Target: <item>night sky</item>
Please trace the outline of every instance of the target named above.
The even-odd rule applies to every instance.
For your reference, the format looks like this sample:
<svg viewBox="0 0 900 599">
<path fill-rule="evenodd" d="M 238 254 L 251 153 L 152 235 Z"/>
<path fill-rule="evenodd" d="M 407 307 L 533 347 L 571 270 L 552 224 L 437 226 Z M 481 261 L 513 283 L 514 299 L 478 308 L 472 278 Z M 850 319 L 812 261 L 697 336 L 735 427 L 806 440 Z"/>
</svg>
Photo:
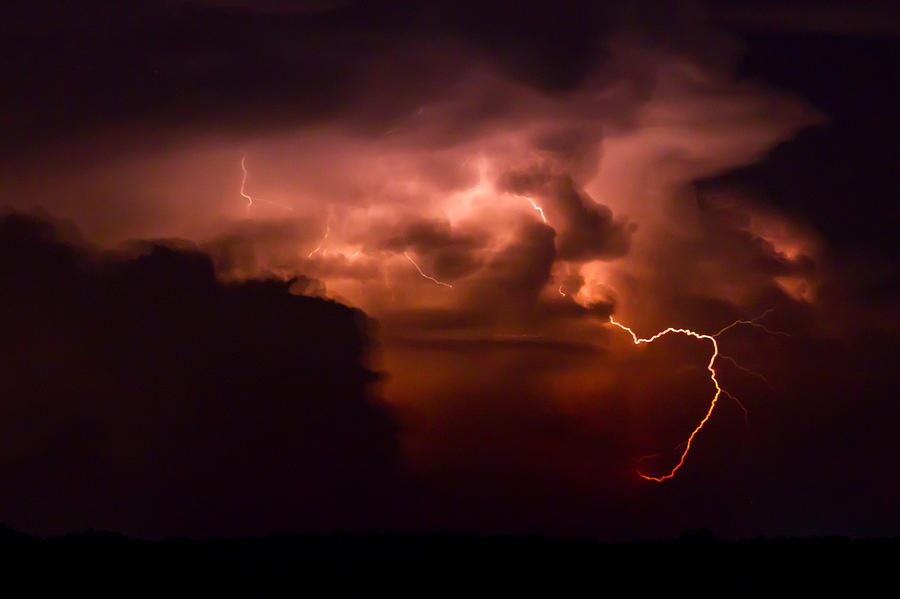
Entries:
<svg viewBox="0 0 900 599">
<path fill-rule="evenodd" d="M 0 523 L 42 536 L 94 527 L 147 538 L 255 535 L 276 531 L 438 531 L 585 536 L 606 540 L 664 538 L 702 527 L 722 536 L 900 536 L 900 388 L 896 378 L 900 341 L 900 221 L 897 148 L 900 143 L 900 14 L 890 2 L 792 2 L 452 2 L 305 0 L 195 0 L 54 2 L 39 0 L 1 9 L 0 205 Z M 636 344 L 670 327 L 687 331 Z"/>
</svg>

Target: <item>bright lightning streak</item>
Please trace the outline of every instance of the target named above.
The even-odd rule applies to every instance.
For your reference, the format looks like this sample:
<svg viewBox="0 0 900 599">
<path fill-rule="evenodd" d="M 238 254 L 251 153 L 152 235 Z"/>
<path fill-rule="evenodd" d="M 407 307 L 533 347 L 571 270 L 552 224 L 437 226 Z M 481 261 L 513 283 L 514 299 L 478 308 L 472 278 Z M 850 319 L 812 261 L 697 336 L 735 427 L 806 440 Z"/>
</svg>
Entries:
<svg viewBox="0 0 900 599">
<path fill-rule="evenodd" d="M 248 171 L 246 167 L 246 155 L 244 155 L 241 160 L 242 178 L 239 194 L 248 201 L 248 208 L 254 204 L 254 201 L 267 203 L 290 211 L 294 211 L 293 207 L 276 202 L 259 198 L 254 198 L 250 195 L 246 193 L 246 184 L 248 176 Z"/>
<path fill-rule="evenodd" d="M 403 255 L 404 255 L 410 263 L 412 263 L 418 272 L 422 277 L 432 281 L 437 284 L 450 288 L 452 288 L 452 285 L 441 281 L 424 273 L 417 263 L 413 259 L 406 251 Z"/>
<path fill-rule="evenodd" d="M 678 462 L 669 473 L 658 477 L 646 475 L 638 470 L 638 474 L 645 479 L 660 482 L 674 476 L 675 472 L 682 466 L 689 451 L 695 436 L 704 426 L 712 414 L 720 395 L 725 395 L 735 401 L 744 413 L 746 423 L 748 416 L 746 408 L 738 398 L 720 386 L 715 368 L 715 363 L 720 354 L 716 338 L 726 331 L 740 324 L 757 327 L 772 335 L 791 336 L 787 333 L 772 330 L 758 322 L 772 312 L 771 308 L 751 320 L 737 320 L 712 335 L 698 333 L 689 329 L 682 329 L 670 327 L 647 338 L 638 338 L 632 329 L 618 322 L 610 315 L 609 322 L 630 334 L 635 345 L 643 343 L 650 343 L 668 334 L 673 333 L 681 334 L 699 339 L 709 340 L 714 348 L 707 367 L 716 390 L 706 413 L 700 422 L 693 430 L 685 443 L 685 447 Z M 729 358 L 735 365 L 742 369 L 734 360 Z"/>
<path fill-rule="evenodd" d="M 542 208 L 536 204 L 534 200 L 526 196 L 520 196 L 529 202 L 534 210 L 540 213 L 542 220 L 545 224 L 549 224 Z"/>
<path fill-rule="evenodd" d="M 720 353 L 719 358 L 723 359 L 731 363 L 735 368 L 744 372 L 749 375 L 757 378 L 762 381 L 768 385 L 769 383 L 768 379 L 763 375 L 757 372 L 745 367 L 739 363 L 733 358 L 729 356 Z"/>
</svg>

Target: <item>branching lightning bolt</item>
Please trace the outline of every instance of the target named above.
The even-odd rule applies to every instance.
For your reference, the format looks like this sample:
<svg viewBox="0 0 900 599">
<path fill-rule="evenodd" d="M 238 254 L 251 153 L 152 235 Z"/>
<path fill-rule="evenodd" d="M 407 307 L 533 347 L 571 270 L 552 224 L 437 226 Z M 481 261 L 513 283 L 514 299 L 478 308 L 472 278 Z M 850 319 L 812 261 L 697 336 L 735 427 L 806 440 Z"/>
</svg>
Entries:
<svg viewBox="0 0 900 599">
<path fill-rule="evenodd" d="M 711 341 L 713 348 L 713 352 L 707 367 L 716 390 L 706 414 L 690 435 L 686 443 L 685 449 L 681 456 L 679 461 L 669 473 L 659 477 L 650 476 L 637 471 L 642 478 L 659 482 L 672 477 L 677 470 L 682 466 L 690 448 L 695 435 L 699 432 L 709 419 L 722 392 L 721 388 L 716 378 L 716 371 L 714 367 L 715 359 L 718 354 L 718 345 L 714 336 L 710 335 L 697 333 L 689 329 L 682 329 L 670 327 L 648 338 L 638 338 L 632 329 L 617 322 L 611 315 L 608 321 L 630 334 L 635 345 L 643 343 L 650 343 L 670 333 L 676 333 Z"/>
<path fill-rule="evenodd" d="M 441 285 L 450 288 L 454 287 L 451 284 L 443 282 L 437 279 L 426 274 L 422 270 L 419 266 L 407 252 L 402 253 L 407 259 L 416 269 L 421 276 L 426 279 L 430 280 L 439 285 Z"/>
<path fill-rule="evenodd" d="M 657 477 L 638 472 L 641 477 L 648 480 L 659 482 L 673 477 L 683 464 L 695 437 L 712 415 L 719 397 L 723 394 L 735 401 L 744 413 L 746 422 L 747 414 L 746 407 L 733 394 L 722 388 L 717 378 L 715 363 L 720 354 L 716 338 L 726 331 L 740 324 L 757 327 L 770 334 L 776 335 L 789 336 L 788 333 L 772 330 L 758 322 L 772 311 L 768 310 L 758 317 L 748 320 L 737 320 L 723 328 L 713 335 L 698 333 L 692 330 L 670 327 L 647 338 L 639 338 L 632 329 L 618 322 L 612 316 L 608 317 L 610 323 L 630 334 L 635 345 L 644 343 L 648 344 L 664 336 L 673 333 L 680 334 L 703 340 L 708 340 L 712 345 L 713 350 L 707 366 L 711 380 L 715 387 L 715 392 L 706 413 L 699 423 L 693 430 L 685 443 L 685 447 L 677 464 L 666 474 Z"/>
</svg>

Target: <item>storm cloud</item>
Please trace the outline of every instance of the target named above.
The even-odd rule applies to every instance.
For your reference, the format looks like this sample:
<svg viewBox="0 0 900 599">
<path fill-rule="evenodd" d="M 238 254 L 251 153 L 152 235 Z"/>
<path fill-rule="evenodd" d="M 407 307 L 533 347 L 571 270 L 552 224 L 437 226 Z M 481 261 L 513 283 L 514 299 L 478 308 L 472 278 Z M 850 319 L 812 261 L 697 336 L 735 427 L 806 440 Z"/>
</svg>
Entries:
<svg viewBox="0 0 900 599">
<path fill-rule="evenodd" d="M 0 121 L 0 188 L 13 212 L 2 221 L 10 370 L 6 466 L 15 485 L 3 510 L 39 528 L 83 513 L 86 524 L 116 528 L 226 531 L 223 523 L 305 529 L 376 526 L 607 535 L 665 535 L 712 521 L 725 534 L 877 530 L 896 465 L 871 455 L 897 455 L 890 357 L 896 354 L 896 174 L 893 162 L 896 41 L 765 32 L 768 17 L 745 1 L 726 12 L 703 2 L 547 3 L 178 0 L 121 4 L 95 0 L 72 6 L 40 1 L 8 8 L 1 25 L 8 50 L 0 60 L 7 109 Z M 679 337 L 639 346 L 609 321 L 611 315 L 643 337 L 672 326 L 709 333 L 764 313 L 766 328 L 739 325 L 720 336 L 719 381 L 727 388 L 680 474 L 657 494 L 634 471 L 668 472 L 711 401 L 710 340 Z M 67 514 L 46 496 L 78 479 Z M 20 216 L 38 207 L 72 227 Z M 109 516 L 134 500 L 136 520 Z M 42 423 L 31 437 L 21 431 L 34 419 Z M 880 490 L 857 498 L 853 486 Z"/>
</svg>

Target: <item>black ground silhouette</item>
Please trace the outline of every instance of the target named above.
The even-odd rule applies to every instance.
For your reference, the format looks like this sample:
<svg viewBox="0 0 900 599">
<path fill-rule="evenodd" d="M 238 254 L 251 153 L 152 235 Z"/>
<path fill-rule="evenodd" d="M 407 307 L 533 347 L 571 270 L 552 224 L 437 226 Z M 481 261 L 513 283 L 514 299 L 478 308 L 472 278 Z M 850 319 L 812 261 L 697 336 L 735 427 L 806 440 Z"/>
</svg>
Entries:
<svg viewBox="0 0 900 599">
<path fill-rule="evenodd" d="M 15 516 L 15 527 L 39 533 L 94 526 L 150 537 L 162 534 L 259 534 L 284 528 L 309 531 L 378 526 L 379 495 L 389 483 L 398 448 L 394 417 L 369 396 L 367 321 L 363 313 L 329 301 L 289 294 L 289 282 L 270 280 L 225 285 L 216 280 L 209 257 L 186 244 L 140 242 L 123 254 L 99 254 L 62 238 L 61 228 L 21 213 L 0 217 L 0 350 L 4 357 L 0 388 L 0 437 L 4 448 L 0 462 L 5 491 L 0 499 L 0 513 Z"/>
<path fill-rule="evenodd" d="M 329 590 L 368 592 L 377 588 L 405 594 L 439 593 L 453 589 L 473 591 L 497 584 L 508 589 L 548 584 L 555 592 L 589 588 L 609 589 L 610 583 L 639 592 L 684 589 L 695 595 L 713 595 L 732 589 L 769 591 L 796 585 L 807 589 L 822 588 L 838 581 L 852 583 L 857 590 L 872 589 L 887 581 L 900 546 L 897 539 L 800 538 L 752 539 L 736 542 L 717 539 L 708 530 L 691 530 L 668 541 L 635 541 L 628 543 L 603 543 L 590 539 L 561 539 L 543 536 L 484 536 L 461 534 L 354 534 L 312 535 L 286 534 L 200 541 L 177 539 L 148 542 L 109 532 L 89 531 L 42 539 L 1 528 L 0 533 L 0 558 L 19 575 L 37 571 L 57 573 L 78 572 L 78 580 L 93 585 L 119 577 L 148 586 L 189 579 L 213 586 L 237 579 L 250 580 L 257 589 L 290 580 L 294 586 L 322 585 Z"/>
</svg>

